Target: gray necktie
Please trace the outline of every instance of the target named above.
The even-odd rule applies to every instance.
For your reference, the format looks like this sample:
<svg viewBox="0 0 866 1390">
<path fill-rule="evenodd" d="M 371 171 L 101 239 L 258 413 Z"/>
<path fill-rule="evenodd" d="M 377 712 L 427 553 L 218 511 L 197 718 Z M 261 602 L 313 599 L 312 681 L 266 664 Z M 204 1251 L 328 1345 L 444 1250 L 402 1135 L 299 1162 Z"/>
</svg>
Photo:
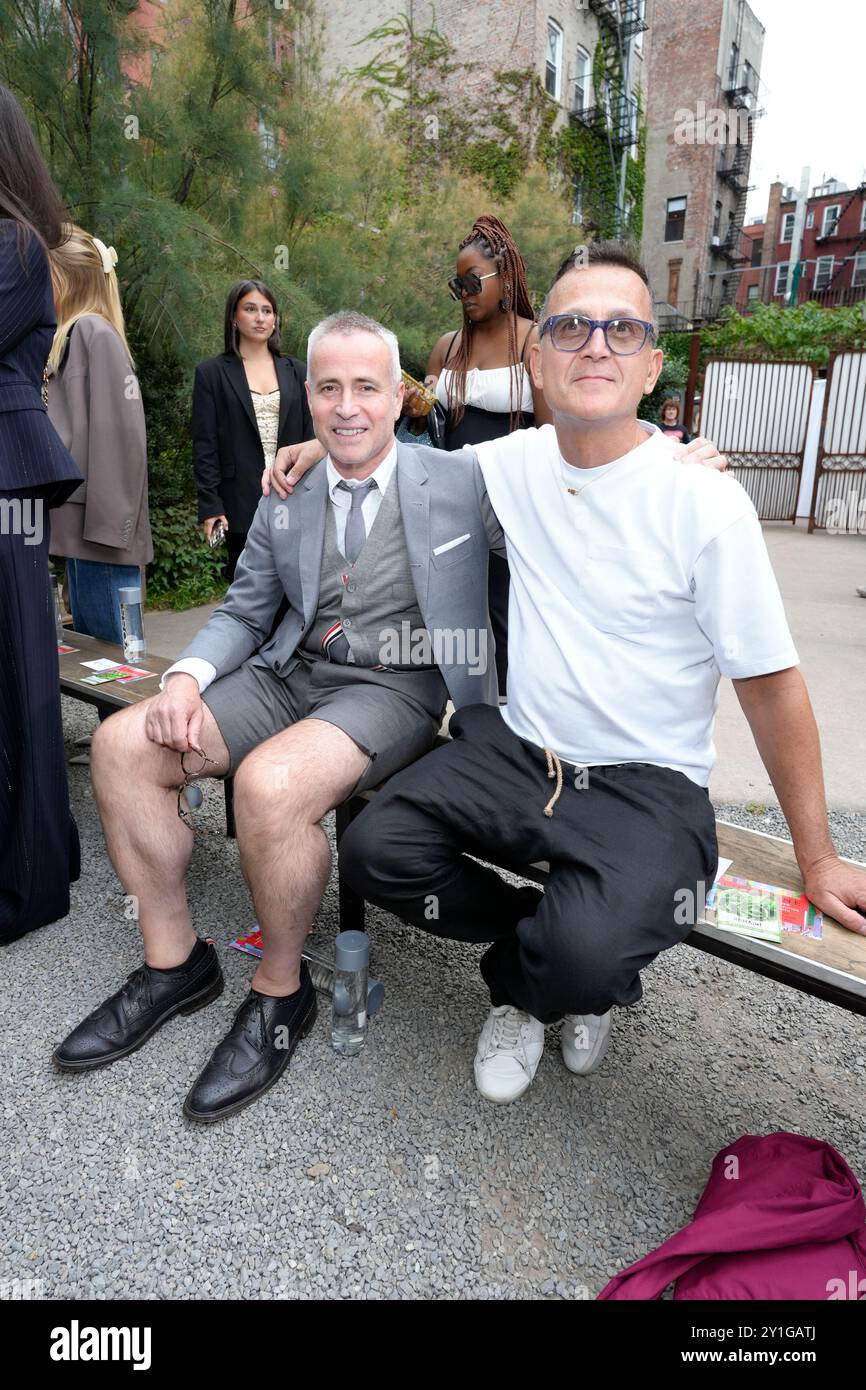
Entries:
<svg viewBox="0 0 866 1390">
<path fill-rule="evenodd" d="M 350 564 L 355 563 L 366 541 L 366 530 L 362 510 L 363 502 L 370 490 L 376 486 L 375 479 L 371 478 L 366 481 L 353 486 L 343 480 L 338 483 L 337 488 L 351 493 L 351 508 L 347 520 L 343 548 L 343 554 Z"/>
</svg>

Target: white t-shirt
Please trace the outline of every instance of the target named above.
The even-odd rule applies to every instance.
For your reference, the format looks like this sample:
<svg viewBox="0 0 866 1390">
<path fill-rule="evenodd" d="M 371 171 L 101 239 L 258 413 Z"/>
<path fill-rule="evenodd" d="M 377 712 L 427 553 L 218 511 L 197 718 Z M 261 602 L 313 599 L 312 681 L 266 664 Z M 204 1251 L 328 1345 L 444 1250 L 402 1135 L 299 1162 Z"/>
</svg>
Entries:
<svg viewBox="0 0 866 1390">
<path fill-rule="evenodd" d="M 488 494 L 505 533 L 510 571 L 508 702 L 501 713 L 514 734 L 582 766 L 643 762 L 678 769 L 698 785 L 707 786 L 715 755 L 712 734 L 720 675 L 741 678 L 771 673 L 799 664 L 755 509 L 740 483 L 718 471 L 676 461 L 673 442 L 643 421 L 649 438 L 623 457 L 597 469 L 575 469 L 562 459 L 553 425 L 526 430 L 475 446 Z"/>
</svg>

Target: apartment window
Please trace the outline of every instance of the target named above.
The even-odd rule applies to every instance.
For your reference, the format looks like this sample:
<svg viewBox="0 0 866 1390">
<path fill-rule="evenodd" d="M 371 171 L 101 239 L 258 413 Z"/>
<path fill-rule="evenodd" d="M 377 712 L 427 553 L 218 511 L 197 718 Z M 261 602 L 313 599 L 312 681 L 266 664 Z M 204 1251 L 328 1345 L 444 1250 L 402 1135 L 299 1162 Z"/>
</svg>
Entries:
<svg viewBox="0 0 866 1390">
<path fill-rule="evenodd" d="M 579 47 L 577 51 L 575 72 L 574 103 L 574 110 L 579 113 L 586 112 L 590 105 L 591 79 L 591 61 L 589 53 L 584 49 Z"/>
<path fill-rule="evenodd" d="M 866 232 L 866 198 L 865 196 L 861 206 L 860 227 L 860 232 Z"/>
<path fill-rule="evenodd" d="M 715 204 L 715 208 L 712 232 L 713 237 L 718 237 L 720 234 L 722 210 L 722 203 L 719 199 Z"/>
<path fill-rule="evenodd" d="M 578 180 L 574 180 L 572 185 L 573 193 L 573 205 L 571 219 L 572 225 L 582 225 L 584 218 L 582 185 Z"/>
<path fill-rule="evenodd" d="M 605 118 L 605 124 L 609 127 L 612 121 L 612 103 L 610 82 L 609 78 L 605 78 L 602 88 L 602 106 Z"/>
<path fill-rule="evenodd" d="M 817 290 L 826 289 L 829 285 L 833 275 L 834 261 L 834 257 L 832 255 L 818 257 L 816 261 L 816 267 L 814 287 Z"/>
<path fill-rule="evenodd" d="M 667 199 L 664 241 L 669 242 L 680 241 L 684 240 L 684 230 L 687 200 L 685 196 Z"/>
<path fill-rule="evenodd" d="M 759 296 L 759 285 L 753 284 L 748 286 L 747 293 L 747 298 L 749 302 L 757 300 Z"/>
<path fill-rule="evenodd" d="M 760 267 L 762 263 L 763 247 L 763 238 L 754 238 L 752 244 L 751 259 L 750 263 L 752 267 Z"/>
<path fill-rule="evenodd" d="M 755 93 L 756 90 L 755 71 L 750 63 L 746 60 L 743 65 L 743 86 L 747 88 L 750 93 Z"/>
<path fill-rule="evenodd" d="M 673 260 L 669 262 L 669 272 L 667 302 L 673 306 L 677 305 L 679 298 L 680 273 L 682 264 L 682 260 Z"/>
<path fill-rule="evenodd" d="M 866 252 L 856 254 L 854 261 L 852 284 L 853 287 L 862 287 L 866 286 Z"/>
<path fill-rule="evenodd" d="M 637 0 L 637 17 L 642 23 L 646 17 L 646 0 Z M 643 30 L 635 35 L 634 46 L 636 52 L 641 54 L 643 42 Z"/>
<path fill-rule="evenodd" d="M 736 81 L 739 67 L 739 48 L 736 42 L 732 42 L 731 48 L 729 70 L 729 85 L 733 86 Z"/>
<path fill-rule="evenodd" d="M 555 100 L 559 101 L 561 92 L 562 48 L 562 30 L 555 21 L 549 18 L 547 30 L 547 51 L 545 71 L 545 88 L 548 94 Z"/>
<path fill-rule="evenodd" d="M 840 205 L 835 204 L 826 206 L 823 211 L 822 236 L 836 235 L 837 231 L 840 211 Z"/>
<path fill-rule="evenodd" d="M 637 96 L 633 93 L 630 99 L 629 114 L 629 121 L 630 143 L 633 149 L 635 155 L 639 136 L 638 121 L 638 113 L 639 109 Z"/>
<path fill-rule="evenodd" d="M 787 293 L 789 266 L 789 262 L 782 262 L 777 265 L 776 270 L 774 293 L 776 295 L 783 295 Z"/>
<path fill-rule="evenodd" d="M 258 131 L 266 165 L 271 169 L 276 168 L 278 161 L 277 142 L 273 131 L 265 123 L 260 117 L 258 124 Z"/>
<path fill-rule="evenodd" d="M 814 224 L 814 211 L 809 211 L 806 217 L 806 221 L 805 225 L 807 229 L 813 228 Z"/>
<path fill-rule="evenodd" d="M 795 219 L 795 213 L 785 213 L 783 220 L 783 226 L 781 239 L 782 243 L 788 243 L 792 242 L 793 238 Z"/>
</svg>

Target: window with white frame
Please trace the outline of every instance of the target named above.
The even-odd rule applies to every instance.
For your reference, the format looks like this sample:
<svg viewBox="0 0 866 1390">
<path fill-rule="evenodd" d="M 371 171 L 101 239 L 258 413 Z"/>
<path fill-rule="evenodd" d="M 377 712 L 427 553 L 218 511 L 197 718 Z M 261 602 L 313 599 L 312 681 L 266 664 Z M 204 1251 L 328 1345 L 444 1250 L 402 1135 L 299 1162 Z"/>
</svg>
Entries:
<svg viewBox="0 0 866 1390">
<path fill-rule="evenodd" d="M 642 23 L 646 17 L 646 0 L 637 0 L 637 17 Z M 638 54 L 642 53 L 643 39 L 643 31 L 639 31 L 635 36 L 634 43 L 634 49 Z"/>
<path fill-rule="evenodd" d="M 637 94 L 633 93 L 630 100 L 629 117 L 629 123 L 630 143 L 636 157 L 637 152 L 636 148 L 638 143 L 639 133 L 639 108 Z"/>
<path fill-rule="evenodd" d="M 852 287 L 862 287 L 866 286 L 866 252 L 855 254 L 852 278 Z"/>
<path fill-rule="evenodd" d="M 553 20 L 548 18 L 547 37 L 547 47 L 545 71 L 545 88 L 548 94 L 556 101 L 560 100 L 561 92 L 562 62 L 562 41 L 563 37 L 561 27 Z"/>
<path fill-rule="evenodd" d="M 828 287 L 832 279 L 834 266 L 834 257 L 832 255 L 818 257 L 816 261 L 816 266 L 814 286 L 815 290 L 822 290 Z"/>
<path fill-rule="evenodd" d="M 793 241 L 793 236 L 795 220 L 795 213 L 785 213 L 783 220 L 783 226 L 781 240 L 784 244 Z"/>
<path fill-rule="evenodd" d="M 583 191 L 582 186 L 579 180 L 575 179 L 572 184 L 573 202 L 571 221 L 573 225 L 582 225 L 584 219 L 583 204 Z"/>
<path fill-rule="evenodd" d="M 665 230 L 664 238 L 665 242 L 680 241 L 684 240 L 684 230 L 687 201 L 686 197 L 667 199 Z"/>
<path fill-rule="evenodd" d="M 805 225 L 807 229 L 811 229 L 814 225 L 814 211 L 810 211 L 807 213 Z"/>
<path fill-rule="evenodd" d="M 268 168 L 272 169 L 276 168 L 278 161 L 278 150 L 276 138 L 272 129 L 265 124 L 264 120 L 260 117 L 258 123 L 258 132 L 261 145 L 263 150 L 265 162 Z"/>
<path fill-rule="evenodd" d="M 776 270 L 774 293 L 776 295 L 783 295 L 787 293 L 789 266 L 789 262 L 782 262 L 777 265 Z"/>
<path fill-rule="evenodd" d="M 577 48 L 574 91 L 574 112 L 583 113 L 589 109 L 591 102 L 591 61 L 589 53 L 581 47 Z"/>
<path fill-rule="evenodd" d="M 610 81 L 609 77 L 605 77 L 602 87 L 602 106 L 605 117 L 605 124 L 610 127 L 612 119 L 612 98 Z"/>
<path fill-rule="evenodd" d="M 865 195 L 861 207 L 860 226 L 859 230 L 862 232 L 866 232 L 866 197 Z"/>
<path fill-rule="evenodd" d="M 833 204 L 825 207 L 823 211 L 822 231 L 821 236 L 836 235 L 837 231 L 840 211 L 840 204 Z"/>
<path fill-rule="evenodd" d="M 747 298 L 749 302 L 757 299 L 759 294 L 759 287 L 756 283 L 748 286 L 747 293 Z"/>
</svg>

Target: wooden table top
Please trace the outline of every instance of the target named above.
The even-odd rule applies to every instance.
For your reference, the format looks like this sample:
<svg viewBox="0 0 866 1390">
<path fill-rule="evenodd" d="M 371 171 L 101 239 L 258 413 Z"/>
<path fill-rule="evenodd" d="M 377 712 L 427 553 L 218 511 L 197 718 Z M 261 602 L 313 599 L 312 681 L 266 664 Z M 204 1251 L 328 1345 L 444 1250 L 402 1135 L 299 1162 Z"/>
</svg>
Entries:
<svg viewBox="0 0 866 1390">
<path fill-rule="evenodd" d="M 59 654 L 60 686 L 62 693 L 93 704 L 114 708 L 119 708 L 138 703 L 159 691 L 159 679 L 173 663 L 171 659 L 149 653 L 139 665 L 154 675 L 129 684 L 110 682 L 100 685 L 82 684 L 83 678 L 95 673 L 81 662 L 104 658 L 124 664 L 122 650 L 117 645 L 66 629 L 63 642 L 79 650 L 72 652 Z"/>
<path fill-rule="evenodd" d="M 796 965 L 807 973 L 829 978 L 832 972 L 848 977 L 847 985 L 856 993 L 866 995 L 866 937 L 841 926 L 825 913 L 821 940 L 785 932 L 781 944 L 736 936 L 737 944 L 752 953 L 769 959 L 789 955 L 797 957 Z M 804 885 L 791 843 L 783 839 L 720 821 L 716 823 L 720 857 L 732 859 L 729 873 L 802 892 Z M 698 931 L 730 940 L 735 934 L 719 931 L 711 917 L 699 924 Z"/>
</svg>

